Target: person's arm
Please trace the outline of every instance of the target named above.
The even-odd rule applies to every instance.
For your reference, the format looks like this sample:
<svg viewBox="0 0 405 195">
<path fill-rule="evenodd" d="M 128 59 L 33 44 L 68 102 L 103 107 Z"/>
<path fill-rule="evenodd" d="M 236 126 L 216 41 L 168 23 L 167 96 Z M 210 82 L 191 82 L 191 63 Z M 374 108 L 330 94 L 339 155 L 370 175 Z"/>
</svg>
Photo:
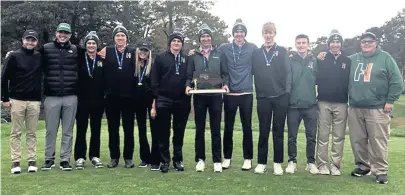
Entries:
<svg viewBox="0 0 405 195">
<path fill-rule="evenodd" d="M 159 56 L 156 56 L 155 60 L 152 66 L 150 74 L 151 76 L 151 86 L 153 98 L 156 99 L 158 96 L 158 90 L 160 78 L 159 79 L 160 67 L 160 61 Z"/>
<path fill-rule="evenodd" d="M 400 71 L 395 61 L 392 57 L 391 55 L 388 55 L 386 59 L 386 63 L 388 71 L 388 80 L 389 88 L 388 93 L 386 97 L 386 103 L 388 104 L 392 104 L 395 103 L 393 102 L 398 100 L 403 90 L 403 79 L 401 75 Z"/>
<path fill-rule="evenodd" d="M 228 86 L 229 84 L 229 77 L 228 64 L 227 59 L 224 53 L 222 52 L 220 52 L 220 67 L 222 82 L 224 86 Z"/>
<path fill-rule="evenodd" d="M 191 88 L 193 83 L 192 84 L 193 80 L 193 74 L 195 70 L 194 56 L 196 54 L 193 54 L 193 55 L 188 57 L 188 62 L 186 72 L 186 82 L 185 84 L 186 88 L 189 87 Z M 195 85 L 194 87 L 196 87 Z"/>
<path fill-rule="evenodd" d="M 12 54 L 6 58 L 4 62 L 4 66 L 2 71 L 1 82 L 1 98 L 3 102 L 9 102 L 9 81 L 13 76 L 12 74 L 14 73 L 16 65 L 16 60 L 14 56 Z"/>
<path fill-rule="evenodd" d="M 286 67 L 286 93 L 290 94 L 291 93 L 292 83 L 292 72 L 290 60 L 289 56 L 287 51 L 285 51 L 284 62 L 285 67 L 284 65 L 285 69 Z"/>
</svg>

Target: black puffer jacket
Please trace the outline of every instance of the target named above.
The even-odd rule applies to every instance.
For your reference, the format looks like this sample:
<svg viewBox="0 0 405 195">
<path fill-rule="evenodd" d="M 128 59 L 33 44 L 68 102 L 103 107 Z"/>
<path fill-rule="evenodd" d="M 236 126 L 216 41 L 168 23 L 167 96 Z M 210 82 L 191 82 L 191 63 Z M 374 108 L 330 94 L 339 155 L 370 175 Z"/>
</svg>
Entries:
<svg viewBox="0 0 405 195">
<path fill-rule="evenodd" d="M 77 47 L 69 42 L 63 46 L 56 41 L 45 44 L 40 50 L 43 57 L 43 67 L 45 76 L 44 83 L 44 94 L 48 96 L 60 96 L 75 95 L 77 94 L 78 72 L 78 57 Z"/>
</svg>

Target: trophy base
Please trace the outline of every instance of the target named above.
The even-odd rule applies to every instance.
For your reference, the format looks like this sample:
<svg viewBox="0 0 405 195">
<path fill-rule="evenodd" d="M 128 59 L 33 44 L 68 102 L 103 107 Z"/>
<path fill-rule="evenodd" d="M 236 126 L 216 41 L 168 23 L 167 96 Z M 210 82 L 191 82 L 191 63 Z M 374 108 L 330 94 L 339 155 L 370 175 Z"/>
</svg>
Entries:
<svg viewBox="0 0 405 195">
<path fill-rule="evenodd" d="M 189 93 L 192 94 L 210 94 L 227 93 L 225 89 L 200 89 L 198 90 L 190 90 Z"/>
</svg>

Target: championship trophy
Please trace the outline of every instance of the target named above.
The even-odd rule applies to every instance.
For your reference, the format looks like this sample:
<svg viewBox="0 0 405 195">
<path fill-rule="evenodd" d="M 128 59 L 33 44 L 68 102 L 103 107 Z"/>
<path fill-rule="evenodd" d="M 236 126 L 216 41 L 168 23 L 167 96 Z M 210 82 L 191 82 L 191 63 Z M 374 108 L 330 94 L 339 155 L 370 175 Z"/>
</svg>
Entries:
<svg viewBox="0 0 405 195">
<path fill-rule="evenodd" d="M 226 89 L 222 89 L 222 79 L 220 75 L 211 71 L 194 71 L 193 76 L 193 78 L 194 88 L 189 91 L 190 94 L 202 94 L 223 93 L 227 93 Z"/>
</svg>

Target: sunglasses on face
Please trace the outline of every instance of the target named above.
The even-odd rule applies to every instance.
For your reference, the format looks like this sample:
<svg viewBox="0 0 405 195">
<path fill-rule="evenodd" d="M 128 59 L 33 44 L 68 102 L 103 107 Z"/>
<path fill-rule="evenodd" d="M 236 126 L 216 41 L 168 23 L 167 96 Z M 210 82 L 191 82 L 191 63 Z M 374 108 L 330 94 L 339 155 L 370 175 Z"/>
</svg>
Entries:
<svg viewBox="0 0 405 195">
<path fill-rule="evenodd" d="M 365 43 L 370 44 L 371 44 L 375 42 L 375 40 L 361 40 L 361 44 L 367 44 Z"/>
</svg>

